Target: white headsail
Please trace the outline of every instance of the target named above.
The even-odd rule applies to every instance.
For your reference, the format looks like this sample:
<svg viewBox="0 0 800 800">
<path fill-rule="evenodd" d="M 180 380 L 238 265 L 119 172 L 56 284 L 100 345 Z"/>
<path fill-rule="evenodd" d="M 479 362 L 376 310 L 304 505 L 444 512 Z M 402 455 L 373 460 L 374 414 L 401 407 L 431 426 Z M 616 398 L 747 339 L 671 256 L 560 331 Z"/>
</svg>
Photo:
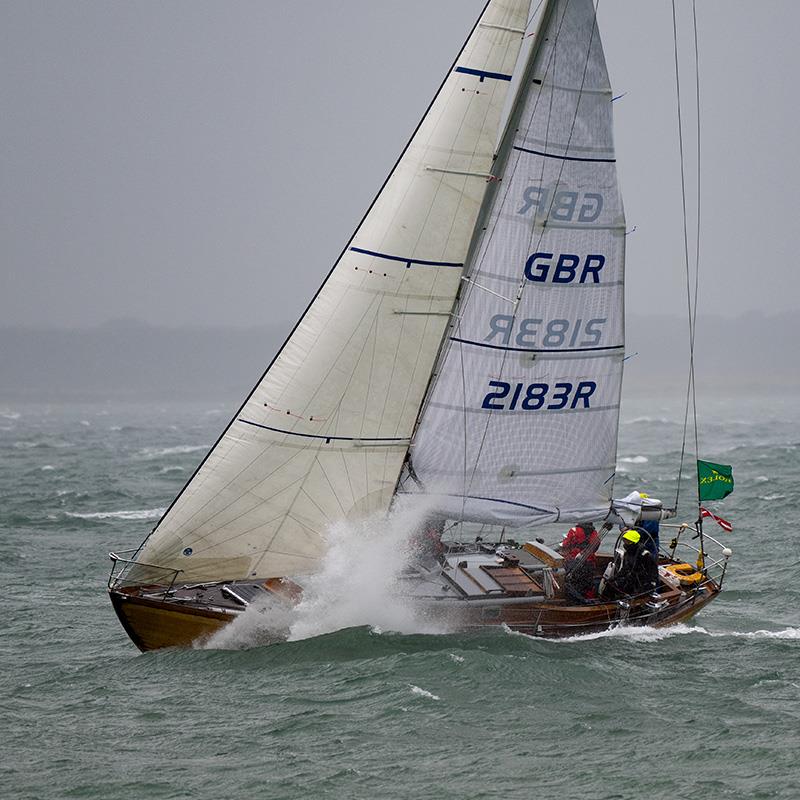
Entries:
<svg viewBox="0 0 800 800">
<path fill-rule="evenodd" d="M 491 0 L 394 169 L 320 290 L 255 389 L 139 552 L 139 561 L 183 570 L 186 578 L 195 580 L 297 574 L 313 567 L 322 550 L 322 533 L 336 519 L 388 508 L 459 285 L 470 242 L 491 173 L 504 105 L 529 14 L 530 0 Z M 302 269 L 302 264 L 286 264 L 283 268 Z"/>
<path fill-rule="evenodd" d="M 421 491 L 436 496 L 440 513 L 452 518 L 517 525 L 603 517 L 609 510 L 615 467 L 624 342 L 623 286 L 625 221 L 618 188 L 612 134 L 612 96 L 592 0 L 552 0 L 543 17 L 507 137 L 498 158 L 498 178 L 487 205 L 448 339 L 412 445 L 409 479 L 403 478 L 403 491 Z"/>
</svg>

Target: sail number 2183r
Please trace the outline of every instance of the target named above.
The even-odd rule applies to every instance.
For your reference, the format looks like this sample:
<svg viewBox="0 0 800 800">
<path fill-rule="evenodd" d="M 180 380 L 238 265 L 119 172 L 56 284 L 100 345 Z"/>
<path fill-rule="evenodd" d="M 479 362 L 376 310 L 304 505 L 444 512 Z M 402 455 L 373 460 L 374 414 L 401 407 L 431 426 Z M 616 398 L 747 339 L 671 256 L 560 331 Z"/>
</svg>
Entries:
<svg viewBox="0 0 800 800">
<path fill-rule="evenodd" d="M 490 381 L 488 385 L 495 390 L 488 392 L 482 401 L 482 408 L 492 410 L 514 410 L 518 408 L 522 410 L 557 410 L 581 408 L 586 409 L 590 408 L 590 399 L 598 386 L 592 381 L 580 381 L 576 386 L 568 382 L 558 382 L 552 386 L 546 383 L 512 384 L 500 381 Z"/>
</svg>

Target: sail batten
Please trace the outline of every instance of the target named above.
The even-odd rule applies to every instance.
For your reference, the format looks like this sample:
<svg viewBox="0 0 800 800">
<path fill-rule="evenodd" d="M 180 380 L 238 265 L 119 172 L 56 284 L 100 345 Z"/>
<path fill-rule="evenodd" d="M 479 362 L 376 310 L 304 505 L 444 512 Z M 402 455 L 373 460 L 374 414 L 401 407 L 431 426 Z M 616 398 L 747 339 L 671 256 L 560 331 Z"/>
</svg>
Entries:
<svg viewBox="0 0 800 800">
<path fill-rule="evenodd" d="M 490 174 L 510 82 L 517 60 L 530 6 L 529 0 L 490 0 L 424 117 L 355 233 L 289 338 L 233 420 L 141 549 L 139 560 L 182 570 L 191 580 L 287 575 L 305 569 L 322 553 L 325 530 L 333 520 L 388 509 L 458 288 L 479 209 L 490 181 L 474 174 Z"/>
<path fill-rule="evenodd" d="M 440 514 L 457 519 L 520 525 L 606 516 L 612 495 L 624 347 L 624 214 L 617 186 L 612 129 L 611 90 L 591 0 L 551 0 L 546 8 L 495 167 L 498 177 L 466 269 L 467 276 L 409 453 L 415 481 L 401 480 L 400 491 L 424 492 Z"/>
</svg>

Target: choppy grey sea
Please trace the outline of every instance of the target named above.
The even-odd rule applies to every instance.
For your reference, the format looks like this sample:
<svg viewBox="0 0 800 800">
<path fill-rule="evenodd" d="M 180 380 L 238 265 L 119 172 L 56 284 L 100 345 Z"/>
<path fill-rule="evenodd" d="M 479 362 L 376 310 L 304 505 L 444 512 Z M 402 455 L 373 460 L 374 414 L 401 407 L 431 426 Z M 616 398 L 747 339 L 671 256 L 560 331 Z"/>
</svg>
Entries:
<svg viewBox="0 0 800 800">
<path fill-rule="evenodd" d="M 723 595 L 689 624 L 666 630 L 634 629 L 558 642 L 538 641 L 498 629 L 475 635 L 390 630 L 376 603 L 368 603 L 341 629 L 328 622 L 295 641 L 265 647 L 243 635 L 210 648 L 140 654 L 129 642 L 106 599 L 107 551 L 137 546 L 222 429 L 234 408 L 211 404 L 0 405 L 0 659 L 0 798 L 154 799 L 159 798 L 560 798 L 800 798 L 800 518 L 796 506 L 800 478 L 800 409 L 792 396 L 729 397 L 702 404 L 701 449 L 709 460 L 733 463 L 737 490 L 715 509 L 736 526 L 731 534 L 716 531 L 734 551 Z M 668 500 L 674 497 L 683 411 L 652 398 L 627 400 L 623 408 L 616 494 L 640 489 Z"/>
</svg>

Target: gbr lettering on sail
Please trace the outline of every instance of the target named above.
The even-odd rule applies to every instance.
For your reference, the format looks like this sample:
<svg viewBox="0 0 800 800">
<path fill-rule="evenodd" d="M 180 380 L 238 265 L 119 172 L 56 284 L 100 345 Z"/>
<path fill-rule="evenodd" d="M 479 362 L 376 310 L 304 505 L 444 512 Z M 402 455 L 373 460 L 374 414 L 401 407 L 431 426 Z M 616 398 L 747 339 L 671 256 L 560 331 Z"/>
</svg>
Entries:
<svg viewBox="0 0 800 800">
<path fill-rule="evenodd" d="M 516 318 L 511 315 L 495 315 L 489 319 L 489 331 L 485 341 L 525 349 L 537 346 L 544 350 L 581 349 L 599 345 L 607 318 L 571 319 Z M 598 384 L 591 380 L 527 383 L 492 380 L 480 406 L 488 410 L 552 411 L 589 409 Z M 568 285 L 600 284 L 606 261 L 605 254 L 594 252 L 579 253 L 538 250 L 528 257 L 524 266 L 524 278 L 533 284 Z M 528 186 L 523 193 L 523 203 L 517 213 L 523 216 L 535 209 L 534 214 L 547 213 L 548 219 L 563 223 L 590 224 L 598 220 L 603 210 L 604 199 L 601 193 L 556 190 L 539 186 Z"/>
</svg>

